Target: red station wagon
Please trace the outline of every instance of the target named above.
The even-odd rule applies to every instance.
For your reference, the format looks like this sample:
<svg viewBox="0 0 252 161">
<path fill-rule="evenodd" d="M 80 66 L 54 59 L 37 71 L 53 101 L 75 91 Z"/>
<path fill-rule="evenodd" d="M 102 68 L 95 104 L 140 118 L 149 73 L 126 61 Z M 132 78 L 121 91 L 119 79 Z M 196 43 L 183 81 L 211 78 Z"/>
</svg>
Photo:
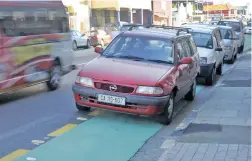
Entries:
<svg viewBox="0 0 252 161">
<path fill-rule="evenodd" d="M 73 91 L 77 109 L 86 111 L 92 108 L 100 108 L 120 112 L 141 115 L 158 115 L 160 122 L 167 125 L 171 122 L 175 103 L 184 98 L 190 101 L 194 100 L 196 89 L 196 77 L 200 70 L 199 61 L 199 55 L 196 47 L 191 35 L 186 33 L 178 28 L 163 27 L 161 29 L 153 28 L 144 30 L 130 31 L 123 32 L 114 39 L 105 50 L 99 47 L 95 47 L 95 52 L 102 54 L 90 62 L 79 72 L 76 80 L 73 86 Z"/>
</svg>

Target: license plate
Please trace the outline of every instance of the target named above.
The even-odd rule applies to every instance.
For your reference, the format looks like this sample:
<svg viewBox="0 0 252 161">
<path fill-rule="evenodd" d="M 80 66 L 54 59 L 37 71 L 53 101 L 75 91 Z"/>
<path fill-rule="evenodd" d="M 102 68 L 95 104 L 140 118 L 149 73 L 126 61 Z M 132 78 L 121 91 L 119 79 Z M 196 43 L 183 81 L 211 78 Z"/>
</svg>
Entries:
<svg viewBox="0 0 252 161">
<path fill-rule="evenodd" d="M 126 102 L 126 99 L 124 97 L 120 97 L 112 96 L 108 95 L 98 94 L 98 102 L 108 103 L 110 104 L 121 105 L 125 106 Z"/>
</svg>

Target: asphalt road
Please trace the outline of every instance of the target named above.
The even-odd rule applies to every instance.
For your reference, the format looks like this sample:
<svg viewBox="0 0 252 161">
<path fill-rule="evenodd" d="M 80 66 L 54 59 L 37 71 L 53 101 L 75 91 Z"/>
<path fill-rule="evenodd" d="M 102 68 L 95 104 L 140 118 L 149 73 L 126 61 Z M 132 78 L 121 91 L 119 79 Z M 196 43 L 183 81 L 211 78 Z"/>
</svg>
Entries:
<svg viewBox="0 0 252 161">
<path fill-rule="evenodd" d="M 71 86 L 75 79 L 77 74 L 80 69 L 79 69 L 64 76 L 62 86 L 59 90 L 52 92 L 48 92 L 46 87 L 43 84 L 6 94 L 0 96 L 0 158 L 5 156 L 13 152 L 15 153 L 11 157 L 23 155 L 29 150 L 36 148 L 42 144 L 67 131 L 79 124 L 84 125 L 86 120 L 90 120 L 90 118 L 100 116 L 100 112 L 94 111 L 90 114 L 86 113 L 81 113 L 76 110 L 71 88 Z M 75 52 L 75 64 L 81 68 L 82 65 L 90 61 L 98 55 L 93 52 L 93 49 L 87 49 L 83 50 L 79 50 Z M 183 119 L 190 110 L 183 110 L 174 120 L 172 124 L 169 127 L 167 133 L 172 132 Z M 143 137 L 141 142 L 145 142 L 144 138 L 151 137 L 156 132 L 161 129 L 161 125 L 153 125 L 153 131 L 145 132 L 150 134 L 150 136 L 138 136 L 139 138 Z M 126 118 L 129 120 L 133 120 L 133 124 L 126 128 L 134 127 L 134 123 L 139 123 L 140 118 Z M 249 48 L 251 40 L 247 34 L 247 39 L 245 47 L 245 51 Z M 181 101 L 181 107 L 186 107 L 188 103 Z M 121 126 L 121 124 L 117 125 L 108 123 L 108 126 Z M 209 88 L 204 86 L 199 86 L 198 89 Z M 225 70 L 229 69 L 230 65 L 225 65 Z M 144 124 L 148 129 L 152 129 L 148 125 Z M 141 147 L 141 145 L 136 145 L 137 149 Z M 130 134 L 134 137 L 137 134 Z M 54 133 L 51 133 L 56 130 L 58 130 Z M 102 132 L 106 134 L 106 131 Z"/>
</svg>

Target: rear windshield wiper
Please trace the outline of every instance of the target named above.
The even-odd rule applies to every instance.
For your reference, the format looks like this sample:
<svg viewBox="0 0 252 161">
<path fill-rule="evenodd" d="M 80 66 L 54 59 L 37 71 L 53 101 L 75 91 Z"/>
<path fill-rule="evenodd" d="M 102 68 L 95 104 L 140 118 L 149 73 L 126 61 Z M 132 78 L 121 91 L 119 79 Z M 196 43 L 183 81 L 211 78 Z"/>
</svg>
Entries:
<svg viewBox="0 0 252 161">
<path fill-rule="evenodd" d="M 161 60 L 148 59 L 147 61 L 149 61 L 159 63 L 172 64 L 172 62 Z"/>
</svg>

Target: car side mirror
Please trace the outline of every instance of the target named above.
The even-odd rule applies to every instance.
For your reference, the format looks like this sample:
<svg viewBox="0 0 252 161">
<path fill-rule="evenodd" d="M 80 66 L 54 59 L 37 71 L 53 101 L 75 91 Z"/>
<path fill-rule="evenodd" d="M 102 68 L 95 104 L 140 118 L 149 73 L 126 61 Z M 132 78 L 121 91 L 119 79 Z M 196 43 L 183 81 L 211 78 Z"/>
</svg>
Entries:
<svg viewBox="0 0 252 161">
<path fill-rule="evenodd" d="M 222 48 L 221 47 L 217 47 L 216 49 L 215 47 L 215 51 L 222 51 Z"/>
<path fill-rule="evenodd" d="M 192 64 L 193 62 L 192 58 L 188 57 L 185 57 L 181 59 L 179 63 L 182 64 Z"/>
<path fill-rule="evenodd" d="M 99 46 L 95 47 L 95 52 L 99 54 L 101 54 L 103 52 L 103 48 Z"/>
</svg>

